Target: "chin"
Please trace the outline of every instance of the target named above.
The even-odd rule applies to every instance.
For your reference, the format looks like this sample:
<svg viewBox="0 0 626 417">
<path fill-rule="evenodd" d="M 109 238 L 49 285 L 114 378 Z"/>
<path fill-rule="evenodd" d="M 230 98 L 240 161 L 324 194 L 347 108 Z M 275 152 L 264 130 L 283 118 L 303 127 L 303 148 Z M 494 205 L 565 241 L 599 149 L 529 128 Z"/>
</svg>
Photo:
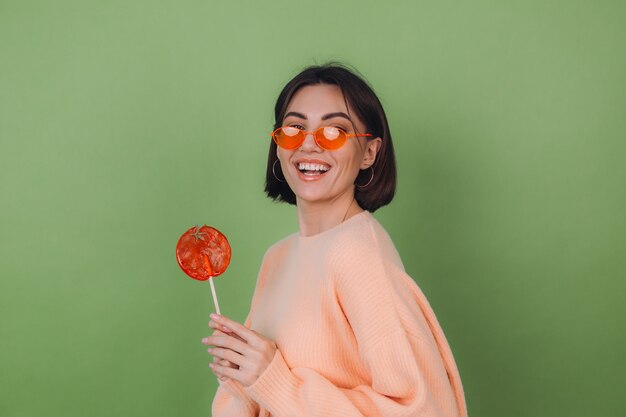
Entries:
<svg viewBox="0 0 626 417">
<path fill-rule="evenodd" d="M 301 202 L 313 203 L 318 202 L 325 201 L 329 199 L 329 196 L 325 194 L 321 193 L 313 192 L 294 192 L 298 200 L 303 201 Z"/>
</svg>

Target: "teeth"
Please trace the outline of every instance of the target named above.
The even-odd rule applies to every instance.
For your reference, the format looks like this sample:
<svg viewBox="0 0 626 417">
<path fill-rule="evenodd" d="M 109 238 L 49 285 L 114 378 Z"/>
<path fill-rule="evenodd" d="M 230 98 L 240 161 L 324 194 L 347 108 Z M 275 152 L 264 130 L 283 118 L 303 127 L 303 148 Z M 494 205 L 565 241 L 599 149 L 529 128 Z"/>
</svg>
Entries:
<svg viewBox="0 0 626 417">
<path fill-rule="evenodd" d="M 328 171 L 330 168 L 327 166 L 319 164 L 309 163 L 299 163 L 298 165 L 298 169 L 300 170 L 315 171 Z"/>
</svg>

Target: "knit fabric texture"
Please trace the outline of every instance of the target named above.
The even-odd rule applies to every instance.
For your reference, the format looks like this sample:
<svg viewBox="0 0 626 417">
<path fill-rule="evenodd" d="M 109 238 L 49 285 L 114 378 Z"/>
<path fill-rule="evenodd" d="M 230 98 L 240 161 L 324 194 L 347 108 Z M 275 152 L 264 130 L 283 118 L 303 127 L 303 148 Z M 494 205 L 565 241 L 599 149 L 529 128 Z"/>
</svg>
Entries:
<svg viewBox="0 0 626 417">
<path fill-rule="evenodd" d="M 386 231 L 369 212 L 363 211 L 329 230 L 309 237 L 292 234 L 270 247 L 263 258 L 250 309 L 245 325 L 276 342 L 278 348 L 269 366 L 251 386 L 246 387 L 233 380 L 220 382 L 212 406 L 212 417 L 258 416 L 263 417 L 358 417 L 467 417 L 467 412 L 461 379 L 446 338 L 426 298 L 415 282 L 406 273 L 397 251 Z"/>
</svg>

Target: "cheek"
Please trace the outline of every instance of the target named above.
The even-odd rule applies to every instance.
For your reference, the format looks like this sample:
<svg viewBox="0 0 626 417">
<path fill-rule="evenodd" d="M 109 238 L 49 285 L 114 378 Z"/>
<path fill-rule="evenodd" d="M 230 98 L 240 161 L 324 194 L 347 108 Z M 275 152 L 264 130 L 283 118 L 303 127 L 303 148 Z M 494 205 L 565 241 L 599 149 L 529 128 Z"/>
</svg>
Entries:
<svg viewBox="0 0 626 417">
<path fill-rule="evenodd" d="M 286 168 L 289 163 L 291 157 L 293 153 L 293 151 L 287 150 L 281 148 L 277 148 L 277 156 L 282 166 Z"/>
<path fill-rule="evenodd" d="M 357 175 L 361 162 L 363 158 L 363 154 L 362 150 L 355 146 L 351 147 L 353 148 L 349 148 L 337 155 L 336 160 L 342 167 L 345 174 L 349 173 L 351 177 L 352 174 Z"/>
<path fill-rule="evenodd" d="M 281 170 L 285 179 L 291 179 L 290 165 L 290 161 L 294 151 L 278 148 L 277 152 L 277 156 L 279 161 L 277 164 Z"/>
</svg>

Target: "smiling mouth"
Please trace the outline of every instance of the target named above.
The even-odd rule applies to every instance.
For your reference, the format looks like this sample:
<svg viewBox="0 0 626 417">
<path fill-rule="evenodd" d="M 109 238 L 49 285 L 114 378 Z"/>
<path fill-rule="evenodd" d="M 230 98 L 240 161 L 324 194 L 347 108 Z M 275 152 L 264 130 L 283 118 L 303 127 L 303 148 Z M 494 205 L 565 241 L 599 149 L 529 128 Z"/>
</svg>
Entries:
<svg viewBox="0 0 626 417">
<path fill-rule="evenodd" d="M 304 175 L 308 177 L 317 177 L 321 176 L 330 170 L 330 166 L 314 163 L 301 163 L 296 163 L 296 169 Z"/>
</svg>

